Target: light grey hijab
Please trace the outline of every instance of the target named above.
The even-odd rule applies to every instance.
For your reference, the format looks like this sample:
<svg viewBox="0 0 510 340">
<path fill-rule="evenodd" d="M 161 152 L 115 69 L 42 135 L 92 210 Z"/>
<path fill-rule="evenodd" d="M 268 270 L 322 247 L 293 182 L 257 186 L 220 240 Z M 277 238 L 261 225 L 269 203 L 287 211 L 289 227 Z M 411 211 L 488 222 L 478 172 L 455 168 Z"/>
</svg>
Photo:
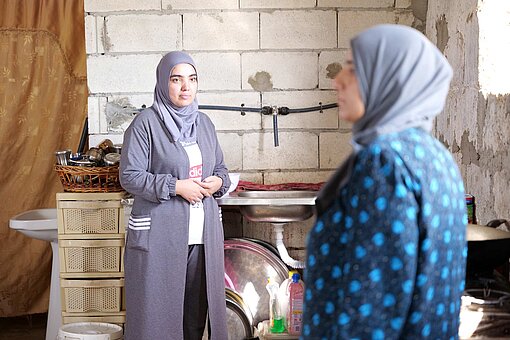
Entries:
<svg viewBox="0 0 510 340">
<path fill-rule="evenodd" d="M 362 32 L 351 40 L 354 65 L 362 99 L 365 107 L 365 113 L 352 127 L 353 136 L 352 141 L 354 151 L 340 167 L 320 192 L 317 201 L 317 207 L 320 212 L 328 207 L 335 198 L 339 189 L 345 185 L 350 177 L 357 153 L 380 135 L 400 131 L 414 127 L 427 131 L 431 130 L 433 118 L 443 110 L 452 74 L 452 69 L 445 57 L 423 34 L 407 26 L 386 24 L 375 26 Z"/>
<path fill-rule="evenodd" d="M 170 76 L 173 68 L 177 65 L 183 63 L 191 64 L 196 72 L 196 67 L 194 61 L 188 54 L 179 51 L 175 51 L 167 54 L 162 58 L 158 65 L 156 73 L 157 79 L 154 95 L 154 102 L 152 107 L 159 115 L 172 137 L 174 142 L 179 141 L 189 142 L 196 141 L 196 123 L 198 112 L 198 103 L 196 98 L 191 105 L 183 107 L 178 107 L 173 104 L 169 97 L 169 89 L 168 85 Z"/>
</svg>

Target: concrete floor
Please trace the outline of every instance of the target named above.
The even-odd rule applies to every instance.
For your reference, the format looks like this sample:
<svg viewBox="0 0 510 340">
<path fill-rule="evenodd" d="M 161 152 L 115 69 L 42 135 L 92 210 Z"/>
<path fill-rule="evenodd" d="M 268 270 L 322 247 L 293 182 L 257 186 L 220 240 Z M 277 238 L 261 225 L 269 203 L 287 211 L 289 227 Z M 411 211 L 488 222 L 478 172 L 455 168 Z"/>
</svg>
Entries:
<svg viewBox="0 0 510 340">
<path fill-rule="evenodd" d="M 47 313 L 35 314 L 16 317 L 0 318 L 0 340 L 45 340 L 47 317 Z"/>
</svg>

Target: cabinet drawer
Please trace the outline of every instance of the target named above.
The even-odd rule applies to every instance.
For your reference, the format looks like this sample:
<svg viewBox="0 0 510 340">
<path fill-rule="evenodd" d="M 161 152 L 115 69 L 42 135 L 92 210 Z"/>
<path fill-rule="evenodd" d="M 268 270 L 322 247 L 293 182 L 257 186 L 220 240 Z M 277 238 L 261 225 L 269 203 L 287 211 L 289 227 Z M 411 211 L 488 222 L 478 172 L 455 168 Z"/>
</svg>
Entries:
<svg viewBox="0 0 510 340">
<path fill-rule="evenodd" d="M 70 240 L 65 239 L 59 240 L 60 273 L 85 273 L 89 274 L 100 273 L 119 273 L 123 272 L 123 264 L 124 238 L 100 240 Z"/>
<path fill-rule="evenodd" d="M 99 312 L 120 312 L 122 307 L 122 293 L 124 285 L 124 279 L 110 280 L 104 280 L 100 279 L 94 280 L 73 280 L 61 279 L 62 312 Z"/>
<path fill-rule="evenodd" d="M 123 215 L 124 211 L 119 199 L 114 201 L 57 201 L 58 215 L 58 230 L 59 234 L 105 234 L 124 233 L 125 229 L 123 221 Z"/>
</svg>

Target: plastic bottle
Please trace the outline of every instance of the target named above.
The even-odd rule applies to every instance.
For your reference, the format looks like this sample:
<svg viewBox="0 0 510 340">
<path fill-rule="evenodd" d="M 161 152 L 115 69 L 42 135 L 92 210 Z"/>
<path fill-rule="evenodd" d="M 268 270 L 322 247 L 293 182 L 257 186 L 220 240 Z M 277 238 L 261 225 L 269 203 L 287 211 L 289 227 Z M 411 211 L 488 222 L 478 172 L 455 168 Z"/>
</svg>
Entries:
<svg viewBox="0 0 510 340">
<path fill-rule="evenodd" d="M 278 295 L 279 302 L 280 304 L 281 312 L 284 317 L 284 323 L 286 327 L 287 330 L 288 327 L 288 321 L 287 316 L 288 318 L 289 298 L 290 298 L 289 293 L 289 286 L 292 281 L 292 275 L 296 273 L 299 273 L 295 270 L 290 270 L 288 273 L 288 278 L 283 281 L 280 285 Z"/>
<path fill-rule="evenodd" d="M 300 335 L 302 330 L 303 308 L 304 286 L 302 282 L 298 273 L 294 273 L 292 277 L 292 281 L 289 285 L 289 310 L 287 318 L 288 322 L 288 333 L 291 335 Z"/>
<path fill-rule="evenodd" d="M 278 300 L 278 296 L 279 284 L 275 282 L 270 278 L 268 278 L 266 288 L 269 293 L 270 297 L 269 303 L 270 323 L 270 329 L 271 333 L 281 333 L 285 331 L 285 326 L 283 316 L 281 312 L 280 305 Z"/>
</svg>

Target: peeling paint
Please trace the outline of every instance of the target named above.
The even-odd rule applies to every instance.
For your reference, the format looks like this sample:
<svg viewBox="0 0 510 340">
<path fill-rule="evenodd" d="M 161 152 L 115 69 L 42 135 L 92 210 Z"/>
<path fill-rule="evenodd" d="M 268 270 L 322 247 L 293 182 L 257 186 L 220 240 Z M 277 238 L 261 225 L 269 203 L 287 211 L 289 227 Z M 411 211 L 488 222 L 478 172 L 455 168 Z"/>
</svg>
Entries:
<svg viewBox="0 0 510 340">
<path fill-rule="evenodd" d="M 461 138 L 461 144 L 460 148 L 462 155 L 462 164 L 466 165 L 471 164 L 478 166 L 480 165 L 480 156 L 477 151 L 473 143 L 469 141 L 469 135 L 467 131 L 464 131 L 464 132 Z"/>
<path fill-rule="evenodd" d="M 252 87 L 255 90 L 261 92 L 270 91 L 273 89 L 273 85 L 272 81 L 271 76 L 272 75 L 267 72 L 263 71 L 258 71 L 254 76 L 250 76 L 248 80 L 248 82 Z"/>
<path fill-rule="evenodd" d="M 466 22 L 466 23 L 470 23 L 472 21 L 475 14 L 474 12 L 470 12 L 467 17 Z"/>
<path fill-rule="evenodd" d="M 460 148 L 457 143 L 456 140 L 454 140 L 452 146 L 452 153 L 456 153 L 460 152 Z"/>
<path fill-rule="evenodd" d="M 110 39 L 108 35 L 107 27 L 106 22 L 107 24 L 107 19 L 105 16 L 103 23 L 103 25 L 101 31 L 101 41 L 105 52 L 109 52 L 113 46 Z"/>
<path fill-rule="evenodd" d="M 326 67 L 327 75 L 326 73 L 326 77 L 330 79 L 334 79 L 338 73 L 342 70 L 342 67 L 340 63 L 337 63 L 335 62 L 330 64 Z"/>
<path fill-rule="evenodd" d="M 447 22 L 445 14 L 442 14 L 436 22 L 436 31 L 437 37 L 436 35 L 437 46 L 440 51 L 444 54 L 444 52 L 449 40 L 448 27 L 448 22 Z"/>
</svg>

